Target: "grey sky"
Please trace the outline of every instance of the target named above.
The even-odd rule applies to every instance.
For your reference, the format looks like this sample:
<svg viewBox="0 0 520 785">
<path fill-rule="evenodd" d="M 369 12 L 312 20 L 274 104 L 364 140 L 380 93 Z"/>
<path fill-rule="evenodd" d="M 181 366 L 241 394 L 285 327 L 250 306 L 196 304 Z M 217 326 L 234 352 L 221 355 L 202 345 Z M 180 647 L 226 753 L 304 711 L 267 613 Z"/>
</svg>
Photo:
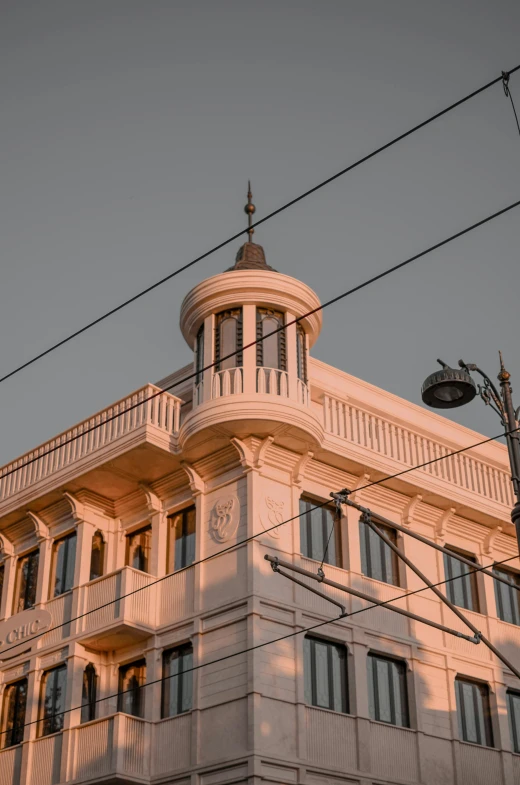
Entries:
<svg viewBox="0 0 520 785">
<path fill-rule="evenodd" d="M 344 0 L 170 2 L 122 0 L 7 2 L 0 3 L 0 90 L 2 113 L 0 156 L 0 375 L 241 228 L 247 179 L 251 178 L 259 217 L 520 61 L 520 5 L 513 0 L 351 2 Z M 325 299 L 520 198 L 520 141 L 509 105 L 499 85 L 258 229 L 254 238 L 265 246 L 268 262 L 279 270 L 303 279 Z M 420 384 L 439 356 L 453 364 L 462 356 L 496 375 L 500 347 L 515 380 L 520 405 L 519 264 L 520 214 L 517 210 L 327 310 L 315 356 L 419 404 Z M 237 242 L 0 386 L 1 462 L 9 460 L 144 384 L 158 379 L 191 359 L 177 326 L 181 299 L 194 283 L 231 265 Z M 453 418 L 490 436 L 500 430 L 497 418 L 476 401 Z M 520 111 L 520 72 L 510 82 Z"/>
</svg>

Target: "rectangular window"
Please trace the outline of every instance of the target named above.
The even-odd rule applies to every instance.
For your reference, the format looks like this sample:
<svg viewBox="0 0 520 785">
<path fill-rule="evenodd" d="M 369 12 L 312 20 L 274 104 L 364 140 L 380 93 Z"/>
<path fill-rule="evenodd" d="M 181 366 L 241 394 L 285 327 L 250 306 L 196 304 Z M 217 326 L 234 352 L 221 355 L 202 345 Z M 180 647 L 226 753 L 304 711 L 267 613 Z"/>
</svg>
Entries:
<svg viewBox="0 0 520 785">
<path fill-rule="evenodd" d="M 367 658 L 368 672 L 369 712 L 372 719 L 401 727 L 409 727 L 408 706 L 406 679 L 406 664 L 402 661 L 384 657 L 370 653 Z"/>
<path fill-rule="evenodd" d="M 399 587 L 398 557 L 386 543 L 360 519 L 359 526 L 361 561 L 362 573 L 368 577 Z M 378 523 L 377 527 L 390 539 L 393 544 L 397 544 L 397 534 L 395 530 Z"/>
<path fill-rule="evenodd" d="M 13 610 L 13 614 L 15 614 L 34 607 L 36 600 L 36 594 L 38 570 L 39 558 L 39 550 L 36 550 L 19 558 L 17 564 L 16 580 L 15 599 Z"/>
<path fill-rule="evenodd" d="M 304 637 L 304 662 L 305 700 L 310 705 L 339 712 L 348 713 L 347 675 L 346 670 L 346 651 L 343 646 L 312 637 Z"/>
<path fill-rule="evenodd" d="M 489 689 L 487 685 L 458 678 L 455 681 L 458 721 L 460 740 L 486 746 L 493 746 L 489 698 Z"/>
<path fill-rule="evenodd" d="M 502 620 L 516 625 L 520 625 L 520 590 L 520 577 L 517 573 L 503 569 L 494 568 L 493 572 L 501 578 L 507 580 L 511 586 L 506 585 L 500 581 L 494 580 L 497 615 Z"/>
<path fill-rule="evenodd" d="M 13 746 L 22 742 L 24 735 L 24 729 L 27 695 L 27 679 L 23 679 L 6 686 L 3 698 L 2 724 L 1 728 L 2 732 L 2 747 L 4 748 Z"/>
<path fill-rule="evenodd" d="M 118 712 L 122 712 L 133 716 L 140 717 L 144 717 L 144 685 L 146 681 L 146 663 L 144 659 L 119 667 Z"/>
<path fill-rule="evenodd" d="M 317 502 L 304 498 L 300 498 L 300 548 L 303 556 L 320 561 L 324 559 L 325 563 L 341 567 L 340 550 L 340 526 L 334 523 L 334 512 L 329 506 L 315 509 Z M 326 553 L 325 550 L 328 542 Z"/>
<path fill-rule="evenodd" d="M 196 514 L 195 507 L 190 507 L 179 512 L 169 517 L 170 524 L 169 531 L 169 535 L 168 572 L 176 571 L 192 564 L 195 559 L 195 536 Z"/>
<path fill-rule="evenodd" d="M 449 551 L 453 550 L 454 556 L 444 555 L 445 578 L 450 582 L 446 582 L 446 593 L 448 598 L 453 604 L 468 610 L 479 611 L 478 595 L 476 578 L 476 574 L 472 572 L 470 566 L 465 564 L 458 559 L 456 555 L 457 551 L 449 547 Z M 477 565 L 475 557 L 463 555 Z"/>
<path fill-rule="evenodd" d="M 162 717 L 170 717 L 192 710 L 192 683 L 193 651 L 191 643 L 164 652 L 163 657 L 162 708 Z"/>
<path fill-rule="evenodd" d="M 39 728 L 39 736 L 45 736 L 61 731 L 63 727 L 66 691 L 67 669 L 65 664 L 43 673 L 39 717 L 40 721 Z"/>
<path fill-rule="evenodd" d="M 89 663 L 84 670 L 83 675 L 81 714 L 81 723 L 85 723 L 94 720 L 96 715 L 97 695 L 97 686 L 98 678 L 93 664 Z"/>
<path fill-rule="evenodd" d="M 51 596 L 55 597 L 73 589 L 74 579 L 76 548 L 76 533 L 74 532 L 55 542 L 53 546 L 53 566 L 52 573 L 54 582 L 52 587 Z"/>
<path fill-rule="evenodd" d="M 222 312 L 216 315 L 215 336 L 215 360 L 216 364 L 215 369 L 216 372 L 237 367 L 241 367 L 243 362 L 242 351 L 243 336 L 242 313 L 242 308 L 238 308 Z"/>
<path fill-rule="evenodd" d="M 513 750 L 516 753 L 520 753 L 520 693 L 511 691 L 507 691 L 509 718 L 511 735 Z"/>
<path fill-rule="evenodd" d="M 1 567 L 0 565 L 0 610 L 1 608 L 2 599 L 3 595 L 4 580 L 5 574 L 5 568 L 3 564 Z"/>
<path fill-rule="evenodd" d="M 152 534 L 151 525 L 140 530 L 127 535 L 126 564 L 136 569 L 147 573 L 149 572 L 151 545 L 151 538 Z"/>
</svg>

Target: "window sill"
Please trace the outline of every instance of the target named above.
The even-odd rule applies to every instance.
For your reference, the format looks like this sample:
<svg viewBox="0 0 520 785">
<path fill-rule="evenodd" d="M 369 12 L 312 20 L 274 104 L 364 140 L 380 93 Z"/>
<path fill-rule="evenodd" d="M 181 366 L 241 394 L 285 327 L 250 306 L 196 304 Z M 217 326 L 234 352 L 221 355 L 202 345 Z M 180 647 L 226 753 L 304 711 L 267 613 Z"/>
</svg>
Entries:
<svg viewBox="0 0 520 785">
<path fill-rule="evenodd" d="M 373 724 L 385 727 L 390 727 L 409 732 L 413 733 L 417 733 L 417 729 L 406 726 L 398 725 L 382 721 L 379 721 L 372 718 L 368 718 L 371 724 Z"/>
<path fill-rule="evenodd" d="M 345 711 L 340 711 L 323 707 L 313 705 L 305 702 L 304 705 L 308 708 L 316 710 L 337 716 L 337 715 L 344 716 L 354 719 L 357 716 Z"/>
<path fill-rule="evenodd" d="M 471 748 L 474 748 L 490 750 L 496 752 L 501 752 L 498 748 L 486 745 L 479 744 L 475 742 L 471 742 L 459 739 L 459 743 L 467 746 Z"/>
</svg>

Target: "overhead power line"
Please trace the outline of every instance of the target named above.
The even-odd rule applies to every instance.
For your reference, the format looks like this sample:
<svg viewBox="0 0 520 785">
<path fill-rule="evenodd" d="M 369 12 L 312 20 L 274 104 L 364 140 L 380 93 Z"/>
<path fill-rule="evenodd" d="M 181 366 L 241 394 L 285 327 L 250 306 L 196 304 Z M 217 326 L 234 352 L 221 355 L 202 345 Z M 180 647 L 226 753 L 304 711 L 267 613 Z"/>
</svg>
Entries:
<svg viewBox="0 0 520 785">
<path fill-rule="evenodd" d="M 105 320 L 201 261 L 230 244 L 245 234 L 283 212 L 334 181 L 440 118 L 500 82 L 504 85 L 504 73 L 508 78 L 520 69 L 520 64 L 507 72 L 503 72 L 497 77 L 438 112 L 369 153 L 281 206 L 255 222 L 251 226 L 236 233 L 199 256 L 175 270 L 85 325 L 31 358 L 0 378 L 0 383 L 7 380 Z"/>
<path fill-rule="evenodd" d="M 84 706 L 97 704 L 136 692 L 137 690 L 165 682 L 169 680 L 206 667 L 220 663 L 233 658 L 297 636 L 306 633 L 335 622 L 342 621 L 344 617 L 333 617 L 306 628 L 300 629 L 268 641 L 251 646 L 239 651 L 205 662 L 198 664 L 179 672 L 147 682 L 139 687 L 117 692 L 97 699 L 89 704 L 85 703 L 53 714 L 45 718 L 47 721 L 56 717 L 61 717 L 70 712 L 80 710 Z M 354 616 L 376 608 L 383 607 L 395 602 L 449 583 L 460 578 L 460 576 L 455 576 L 387 600 L 376 601 L 365 608 L 361 608 L 348 614 L 345 618 L 348 619 Z M 515 555 L 493 563 L 487 567 L 478 567 L 467 572 L 468 576 L 489 568 L 499 566 L 518 558 L 520 554 Z M 0 732 L 0 736 L 42 722 L 42 719 L 37 719 Z"/>
<path fill-rule="evenodd" d="M 20 464 L 0 474 L 0 481 L 10 475 L 77 440 L 135 409 L 160 396 L 163 392 L 172 390 L 228 359 L 262 342 L 268 338 L 344 299 L 419 259 L 501 216 L 520 206 L 520 199 L 509 205 L 457 232 L 445 239 L 375 275 L 352 288 L 330 299 L 324 303 L 257 339 L 205 366 L 191 373 L 145 398 L 106 418 L 101 422 L 97 423 L 66 439 Z"/>
<path fill-rule="evenodd" d="M 165 581 L 173 575 L 178 575 L 228 552 L 236 550 L 261 536 L 299 519 L 307 513 L 328 506 L 332 503 L 330 499 L 313 506 L 304 513 L 300 513 L 255 534 L 249 536 L 235 543 L 190 564 L 174 572 L 159 578 L 146 585 L 136 589 L 57 625 L 14 644 L 2 652 L 2 657 L 19 646 L 26 645 L 41 637 L 97 612 L 124 599 Z M 452 457 L 497 439 L 505 434 L 499 434 L 495 437 L 490 437 L 468 446 L 409 468 L 400 472 L 385 476 L 377 480 L 357 488 L 356 492 L 381 484 L 386 481 L 410 472 Z M 512 588 L 520 591 L 520 587 L 511 584 Z"/>
</svg>

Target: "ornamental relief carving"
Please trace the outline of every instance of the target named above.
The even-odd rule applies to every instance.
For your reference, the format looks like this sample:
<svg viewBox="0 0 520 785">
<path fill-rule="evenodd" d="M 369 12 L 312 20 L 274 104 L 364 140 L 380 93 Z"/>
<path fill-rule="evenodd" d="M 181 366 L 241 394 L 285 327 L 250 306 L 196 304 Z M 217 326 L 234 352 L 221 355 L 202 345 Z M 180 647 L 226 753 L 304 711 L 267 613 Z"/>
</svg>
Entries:
<svg viewBox="0 0 520 785">
<path fill-rule="evenodd" d="M 237 530 L 240 522 L 240 506 L 238 498 L 234 495 L 221 497 L 216 501 L 211 514 L 210 527 L 213 537 L 219 542 L 224 542 L 233 537 Z"/>
<path fill-rule="evenodd" d="M 284 521 L 283 512 L 285 502 L 274 499 L 271 497 L 266 495 L 263 500 L 264 506 L 260 514 L 260 521 L 265 531 L 274 538 L 280 538 L 280 530 L 279 525 Z"/>
</svg>

